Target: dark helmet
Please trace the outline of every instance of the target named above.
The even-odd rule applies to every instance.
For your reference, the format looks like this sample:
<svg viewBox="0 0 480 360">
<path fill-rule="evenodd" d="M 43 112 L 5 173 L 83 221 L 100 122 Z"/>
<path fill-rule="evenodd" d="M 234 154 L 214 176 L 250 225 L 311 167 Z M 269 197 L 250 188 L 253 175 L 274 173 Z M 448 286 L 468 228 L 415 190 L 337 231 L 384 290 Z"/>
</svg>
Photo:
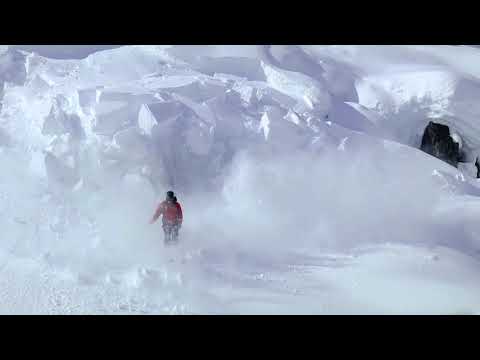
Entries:
<svg viewBox="0 0 480 360">
<path fill-rule="evenodd" d="M 173 200 L 175 196 L 173 191 L 167 191 L 166 196 L 168 200 Z"/>
</svg>

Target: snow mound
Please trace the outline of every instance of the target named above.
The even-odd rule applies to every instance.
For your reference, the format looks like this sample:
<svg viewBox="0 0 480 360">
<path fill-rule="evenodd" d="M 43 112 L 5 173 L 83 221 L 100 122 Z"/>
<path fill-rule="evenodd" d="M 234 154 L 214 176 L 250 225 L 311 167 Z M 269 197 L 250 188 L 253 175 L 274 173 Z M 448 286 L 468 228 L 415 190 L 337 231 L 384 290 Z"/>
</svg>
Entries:
<svg viewBox="0 0 480 360">
<path fill-rule="evenodd" d="M 95 52 L 80 59 L 55 59 L 9 47 L 0 52 L 0 161 L 3 170 L 0 179 L 0 206 L 2 286 L 2 308 L 5 313 L 300 313 L 443 313 L 477 313 L 478 288 L 473 280 L 478 277 L 478 217 L 480 188 L 474 163 L 480 154 L 479 93 L 478 49 L 446 46 L 151 46 L 126 46 Z M 147 222 L 167 189 L 174 189 L 186 213 L 177 255 L 162 247 L 162 227 Z M 457 169 L 419 150 L 422 134 L 430 120 L 449 126 L 451 136 L 466 157 Z M 23 287 L 33 296 L 17 302 Z M 47 299 L 36 303 L 28 298 Z M 444 298 L 435 294 L 455 294 Z"/>
</svg>

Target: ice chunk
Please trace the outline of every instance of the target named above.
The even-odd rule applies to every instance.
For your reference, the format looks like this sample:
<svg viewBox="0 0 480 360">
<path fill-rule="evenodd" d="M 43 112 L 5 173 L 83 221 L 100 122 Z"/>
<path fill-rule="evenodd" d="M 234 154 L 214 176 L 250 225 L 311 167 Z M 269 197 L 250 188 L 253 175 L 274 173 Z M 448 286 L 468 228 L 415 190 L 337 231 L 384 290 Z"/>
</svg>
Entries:
<svg viewBox="0 0 480 360">
<path fill-rule="evenodd" d="M 154 76 L 148 77 L 142 80 L 142 83 L 147 89 L 157 91 L 169 91 L 176 88 L 181 88 L 189 85 L 198 81 L 198 75 L 172 75 L 165 76 Z"/>
<path fill-rule="evenodd" d="M 194 154 L 201 155 L 207 155 L 212 147 L 213 141 L 213 135 L 206 126 L 202 126 L 202 124 L 198 124 L 197 126 L 193 126 L 186 131 L 186 142 L 190 149 Z"/>
<path fill-rule="evenodd" d="M 60 105 L 61 101 L 55 101 L 51 109 L 49 114 L 46 118 L 44 122 L 42 130 L 42 134 L 47 135 L 60 135 L 68 133 L 72 135 L 72 137 L 77 138 L 82 138 L 84 135 L 84 131 L 81 124 L 81 120 L 79 116 L 75 114 L 68 114 L 64 111 Z"/>
<path fill-rule="evenodd" d="M 148 154 L 148 143 L 146 138 L 141 134 L 140 134 L 138 128 L 131 127 L 124 130 L 120 131 L 114 135 L 113 140 L 114 145 L 119 149 L 122 156 L 131 160 L 139 160 L 145 158 Z"/>
<path fill-rule="evenodd" d="M 208 105 L 204 102 L 200 103 L 200 104 L 193 101 L 187 98 L 177 95 L 173 98 L 183 104 L 191 110 L 201 119 L 210 124 L 216 124 L 216 118 L 214 113 Z"/>
<path fill-rule="evenodd" d="M 154 95 L 149 93 L 138 93 L 134 91 L 130 92 L 126 91 L 117 91 L 118 87 L 114 89 L 107 89 L 99 90 L 100 93 L 98 97 L 98 103 L 105 102 L 121 102 L 131 104 L 135 104 L 139 105 L 145 103 L 153 102 L 157 100 Z"/>
<path fill-rule="evenodd" d="M 180 87 L 170 88 L 164 89 L 170 92 L 176 94 L 186 97 L 194 101 L 198 102 L 202 102 L 220 95 L 225 92 L 225 85 L 220 81 L 206 80 L 204 81 L 197 81 Z"/>
<path fill-rule="evenodd" d="M 263 133 L 266 141 L 268 138 L 270 130 L 270 120 L 266 112 L 262 116 L 261 121 L 259 126 L 259 130 L 264 132 Z"/>
<path fill-rule="evenodd" d="M 54 137 L 49 145 L 45 150 L 51 153 L 57 157 L 65 158 L 75 151 L 75 143 L 73 142 L 70 134 L 64 134 L 60 136 L 54 136 Z"/>
<path fill-rule="evenodd" d="M 257 98 L 259 103 L 263 105 L 272 106 L 282 106 L 288 108 L 292 108 L 296 106 L 297 102 L 295 99 L 290 96 L 270 87 L 260 88 L 256 91 Z"/>
<path fill-rule="evenodd" d="M 355 82 L 357 77 L 348 66 L 343 65 L 341 62 L 330 59 L 322 59 L 322 66 L 325 70 L 322 75 L 323 78 L 331 93 L 342 101 L 358 103 L 359 97 L 355 86 Z"/>
<path fill-rule="evenodd" d="M 236 76 L 246 78 L 253 81 L 265 81 L 266 79 L 264 71 L 259 60 L 251 58 L 242 58 L 240 57 L 236 58 L 232 57 L 212 58 L 206 57 L 201 59 L 192 67 L 197 70 L 212 76 L 216 73 L 222 73 L 236 75 Z"/>
<path fill-rule="evenodd" d="M 157 102 L 158 100 L 154 94 L 144 94 L 130 93 L 111 90 L 101 90 L 97 98 L 98 103 L 95 107 L 95 125 L 93 129 L 97 134 L 111 136 L 115 133 L 130 126 L 136 126 L 138 121 L 138 116 L 142 105 L 148 103 Z"/>
<path fill-rule="evenodd" d="M 302 122 L 302 121 L 296 113 L 290 109 L 286 115 L 284 116 L 285 120 L 289 121 L 294 124 L 298 126 L 300 126 Z"/>
<path fill-rule="evenodd" d="M 299 101 L 287 94 L 281 92 L 262 82 L 246 81 L 247 82 L 236 83 L 233 85 L 232 90 L 236 91 L 240 96 L 243 102 L 249 107 L 255 109 L 262 105 L 279 106 L 287 108 L 293 108 L 297 103 Z"/>
<path fill-rule="evenodd" d="M 35 75 L 31 81 L 29 81 L 28 85 L 28 89 L 30 93 L 30 96 L 41 96 L 45 94 L 50 88 L 49 84 L 44 78 L 39 75 Z"/>
<path fill-rule="evenodd" d="M 240 108 L 245 106 L 240 93 L 232 89 L 228 89 L 225 93 L 225 103 L 233 108 L 235 108 L 240 109 Z"/>
<path fill-rule="evenodd" d="M 42 56 L 54 59 L 82 59 L 96 52 L 116 48 L 121 46 L 119 45 L 11 45 L 11 47 L 24 50 L 25 51 L 34 52 L 39 54 Z"/>
<path fill-rule="evenodd" d="M 147 105 L 142 105 L 139 112 L 138 121 L 138 125 L 141 130 L 143 134 L 150 136 L 152 135 L 152 129 L 157 122 L 156 118 L 155 117 L 151 111 L 149 106 Z"/>
<path fill-rule="evenodd" d="M 24 85 L 27 79 L 26 62 L 26 55 L 20 51 L 10 48 L 5 52 L 0 54 L 0 83 L 6 82 L 21 86 Z"/>
<path fill-rule="evenodd" d="M 123 129 L 134 124 L 140 107 L 126 103 L 117 101 L 113 101 L 109 102 L 103 102 L 97 105 L 95 112 L 95 124 L 92 130 L 98 134 L 110 136 Z"/>
<path fill-rule="evenodd" d="M 334 98 L 333 101 L 333 106 L 330 113 L 328 115 L 328 120 L 333 122 L 346 128 L 353 130 L 367 132 L 371 132 L 375 131 L 375 124 L 371 121 L 361 112 L 356 109 L 356 104 L 345 103 Z"/>
<path fill-rule="evenodd" d="M 305 106 L 312 109 L 327 112 L 331 105 L 331 98 L 328 91 L 323 84 L 303 74 L 279 69 L 264 63 L 261 63 L 266 75 L 268 84 L 273 88 L 295 99 L 300 102 L 303 102 Z"/>
<path fill-rule="evenodd" d="M 188 108 L 185 104 L 174 100 L 175 101 L 157 102 L 144 105 L 156 121 L 158 123 L 176 119 L 181 116 L 188 113 L 192 113 L 192 110 Z M 147 121 L 146 119 L 141 121 Z"/>
<path fill-rule="evenodd" d="M 288 112 L 284 109 L 274 106 L 266 106 L 260 121 L 258 130 L 262 132 L 266 140 L 272 140 L 278 143 L 283 142 L 287 143 L 291 141 L 292 138 L 296 138 L 300 134 L 294 129 L 301 130 L 298 126 L 300 119 L 296 117 L 299 122 L 298 124 L 291 120 L 294 115 L 290 112 Z"/>
<path fill-rule="evenodd" d="M 235 85 L 233 88 L 239 93 L 241 97 L 244 102 L 251 106 L 253 105 L 257 105 L 258 101 L 257 88 L 252 86 L 248 86 L 241 84 L 243 85 Z"/>
<path fill-rule="evenodd" d="M 189 63 L 193 62 L 202 57 L 207 58 L 224 58 L 228 57 L 235 58 L 248 58 L 257 59 L 259 54 L 257 45 L 174 45 L 176 46 L 171 46 L 165 51 L 171 56 Z"/>
<path fill-rule="evenodd" d="M 301 46 L 291 45 L 270 45 L 262 47 L 262 53 L 266 61 L 284 69 L 291 71 L 301 72 L 315 79 L 323 75 L 325 71 L 323 66 L 324 62 L 322 60 L 322 66 L 310 56 L 308 54 Z"/>
<path fill-rule="evenodd" d="M 237 83 L 247 81 L 248 79 L 244 77 L 240 77 L 235 75 L 222 73 L 215 73 L 213 77 L 215 78 L 213 79 L 218 79 L 222 81 L 223 82 L 228 83 L 232 82 Z"/>
<path fill-rule="evenodd" d="M 99 91 L 101 88 L 97 87 L 99 88 L 80 89 L 76 92 L 78 92 L 79 104 L 81 108 L 85 111 L 87 109 L 92 108 L 96 105 L 99 100 L 100 96 L 99 95 Z"/>
<path fill-rule="evenodd" d="M 222 96 L 206 102 L 206 105 L 211 109 L 215 116 L 216 121 L 216 125 L 215 129 L 216 133 L 219 137 L 230 137 L 241 136 L 245 130 L 245 126 L 244 124 L 247 120 L 240 107 L 240 109 L 234 105 L 228 103 L 226 97 Z"/>
<path fill-rule="evenodd" d="M 112 113 L 128 106 L 128 103 L 123 101 L 103 101 L 98 103 L 95 107 L 95 114 L 98 116 L 102 116 L 107 114 Z"/>
</svg>

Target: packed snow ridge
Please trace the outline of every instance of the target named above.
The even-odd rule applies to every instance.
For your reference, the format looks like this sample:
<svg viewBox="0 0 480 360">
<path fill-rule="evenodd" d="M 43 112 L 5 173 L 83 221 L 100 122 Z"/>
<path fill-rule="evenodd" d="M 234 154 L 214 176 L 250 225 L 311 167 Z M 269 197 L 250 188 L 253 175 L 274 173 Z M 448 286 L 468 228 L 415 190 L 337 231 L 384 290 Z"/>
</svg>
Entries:
<svg viewBox="0 0 480 360">
<path fill-rule="evenodd" d="M 480 69 L 480 49 L 461 46 L 164 46 L 151 45 L 96 49 L 82 48 L 79 52 L 51 47 L 0 46 L 0 227 L 0 313 L 212 314 L 223 313 L 476 313 L 480 312 L 479 260 L 480 240 L 480 188 L 475 165 L 480 154 Z M 170 188 L 176 192 L 186 214 L 179 247 L 164 249 L 161 226 L 147 224 L 156 206 Z M 463 156 L 456 167 L 420 150 L 429 123 L 448 125 L 449 135 Z"/>
</svg>

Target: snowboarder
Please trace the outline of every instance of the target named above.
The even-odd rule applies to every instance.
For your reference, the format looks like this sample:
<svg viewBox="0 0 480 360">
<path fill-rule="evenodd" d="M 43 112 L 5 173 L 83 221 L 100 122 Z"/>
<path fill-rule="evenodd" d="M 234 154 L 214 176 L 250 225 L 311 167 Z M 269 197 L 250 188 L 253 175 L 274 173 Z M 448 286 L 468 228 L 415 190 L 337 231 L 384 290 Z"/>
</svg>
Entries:
<svg viewBox="0 0 480 360">
<path fill-rule="evenodd" d="M 164 242 L 166 245 L 176 243 L 178 239 L 178 233 L 183 221 L 183 214 L 181 206 L 176 197 L 173 191 L 168 191 L 166 194 L 166 199 L 160 203 L 151 220 L 150 223 L 151 224 L 155 223 L 160 216 L 163 215 L 162 219 L 163 225 L 162 225 L 165 235 Z"/>
</svg>

